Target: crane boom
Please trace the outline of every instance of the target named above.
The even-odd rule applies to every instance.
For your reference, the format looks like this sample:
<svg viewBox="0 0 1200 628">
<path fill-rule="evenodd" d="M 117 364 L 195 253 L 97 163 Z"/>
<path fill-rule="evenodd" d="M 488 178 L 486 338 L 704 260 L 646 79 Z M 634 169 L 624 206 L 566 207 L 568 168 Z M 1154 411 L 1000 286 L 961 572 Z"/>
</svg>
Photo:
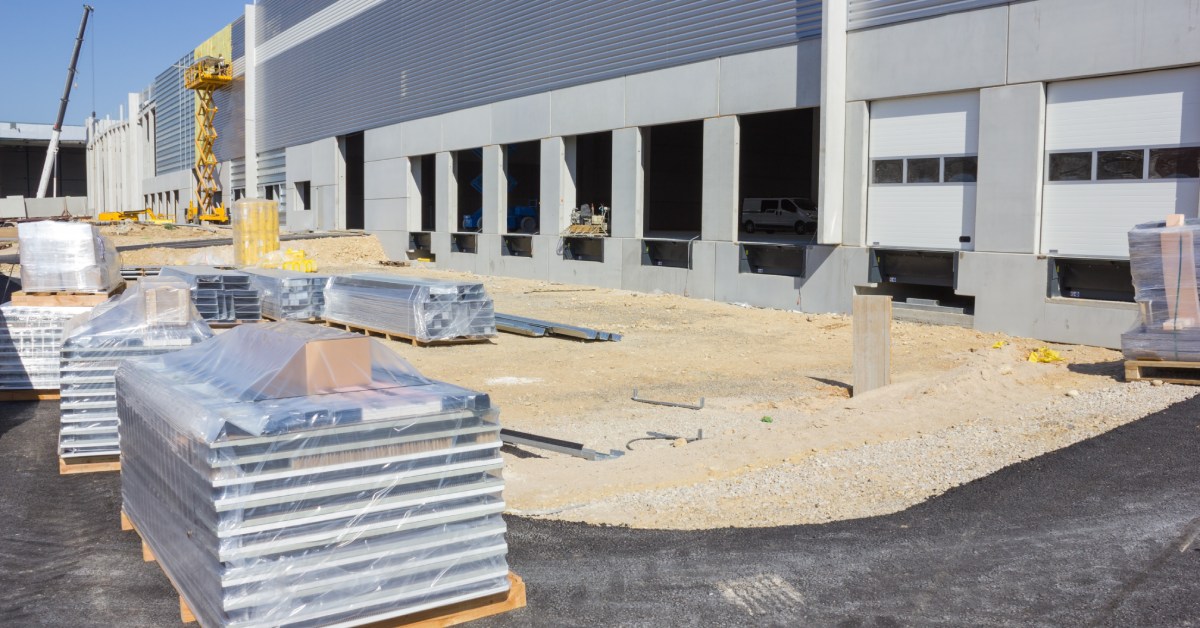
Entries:
<svg viewBox="0 0 1200 628">
<path fill-rule="evenodd" d="M 68 71 L 66 82 L 60 103 L 57 118 L 52 130 L 50 142 L 39 183 L 37 194 L 37 198 L 45 198 L 46 191 L 50 180 L 56 156 L 58 152 L 60 136 L 76 71 L 76 67 L 89 17 L 93 10 L 92 6 L 85 4 L 83 15 L 74 47 Z"/>
</svg>

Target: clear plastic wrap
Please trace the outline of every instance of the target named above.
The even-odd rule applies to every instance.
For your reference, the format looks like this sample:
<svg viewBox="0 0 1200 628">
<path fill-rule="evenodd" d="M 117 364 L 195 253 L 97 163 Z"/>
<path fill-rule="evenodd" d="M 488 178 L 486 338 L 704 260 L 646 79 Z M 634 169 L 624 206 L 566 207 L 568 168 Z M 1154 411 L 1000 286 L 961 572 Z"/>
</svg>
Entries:
<svg viewBox="0 0 1200 628">
<path fill-rule="evenodd" d="M 262 298 L 262 314 L 268 318 L 276 320 L 315 320 L 323 317 L 325 303 L 325 289 L 330 276 L 319 275 L 291 270 L 267 269 L 248 269 L 243 271 L 250 275 L 253 287 L 261 292 Z"/>
<path fill-rule="evenodd" d="M 1197 275 L 1200 264 L 1200 219 L 1183 220 L 1179 217 L 1172 220 L 1172 227 L 1165 221 L 1140 224 L 1129 232 L 1130 262 L 1135 294 L 1141 313 L 1138 323 L 1122 335 L 1122 351 L 1127 359 L 1147 359 L 1200 362 L 1200 301 L 1197 290 Z"/>
<path fill-rule="evenodd" d="M 122 364 L 117 373 L 118 411 L 121 423 L 123 508 L 204 626 L 307 626 L 368 623 L 508 590 L 498 413 L 486 395 L 424 378 L 378 340 L 292 321 L 241 326 L 190 349 Z"/>
<path fill-rule="evenodd" d="M 244 272 L 233 270 L 224 270 L 206 266 L 171 266 L 161 268 L 159 276 L 181 278 L 190 288 L 193 302 L 201 317 L 210 322 L 256 321 L 262 319 L 262 300 L 261 293 L 253 287 L 250 276 Z"/>
<path fill-rule="evenodd" d="M 27 292 L 108 292 L 121 282 L 121 261 L 114 245 L 100 234 L 98 228 L 88 223 L 46 220 L 20 223 L 18 228 L 22 289 Z"/>
<path fill-rule="evenodd" d="M 192 305 L 188 285 L 176 278 L 147 277 L 133 284 L 132 288 L 86 314 L 72 319 L 65 328 L 61 352 L 61 419 L 59 449 L 60 457 L 66 458 L 120 454 L 116 405 L 115 374 L 120 364 L 127 359 L 142 358 L 179 350 L 204 341 L 214 334 Z"/>
<path fill-rule="evenodd" d="M 325 319 L 409 337 L 424 342 L 465 338 L 486 338 L 496 336 L 495 312 L 493 304 L 482 283 L 442 281 L 380 274 L 356 274 L 331 278 L 325 294 L 326 304 Z"/>
<path fill-rule="evenodd" d="M 92 308 L 80 307 L 49 307 L 15 306 L 10 303 L 0 304 L 0 390 L 58 389 L 59 385 L 60 351 L 65 325 L 74 317 L 88 313 Z"/>
<path fill-rule="evenodd" d="M 246 266 L 256 264 L 262 255 L 280 249 L 278 203 L 272 200 L 256 199 L 243 199 L 234 203 L 231 219 L 232 223 L 235 265 Z"/>
</svg>

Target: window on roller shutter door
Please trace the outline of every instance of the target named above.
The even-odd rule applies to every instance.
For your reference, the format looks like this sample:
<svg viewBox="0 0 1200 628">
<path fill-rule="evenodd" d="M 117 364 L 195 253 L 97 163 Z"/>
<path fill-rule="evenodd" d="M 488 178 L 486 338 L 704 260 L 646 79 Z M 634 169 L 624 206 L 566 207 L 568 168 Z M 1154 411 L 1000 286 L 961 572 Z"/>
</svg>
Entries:
<svg viewBox="0 0 1200 628">
<path fill-rule="evenodd" d="M 1149 149 L 1149 178 L 1154 179 L 1185 178 L 1200 178 L 1200 147 L 1181 147 L 1173 148 Z"/>
<path fill-rule="evenodd" d="M 1143 178 L 1144 150 L 1117 150 L 1113 151 L 1097 151 L 1097 167 L 1096 176 L 1097 180 L 1139 180 Z"/>
<path fill-rule="evenodd" d="M 1049 155 L 1048 181 L 1088 181 L 1092 179 L 1092 152 L 1063 152 Z"/>
</svg>

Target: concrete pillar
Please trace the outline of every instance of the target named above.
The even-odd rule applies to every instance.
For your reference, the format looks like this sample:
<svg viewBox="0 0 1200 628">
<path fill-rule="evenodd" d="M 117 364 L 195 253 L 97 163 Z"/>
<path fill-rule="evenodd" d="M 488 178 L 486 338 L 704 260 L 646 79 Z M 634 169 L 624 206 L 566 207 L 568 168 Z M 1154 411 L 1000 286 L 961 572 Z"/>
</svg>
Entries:
<svg viewBox="0 0 1200 628">
<path fill-rule="evenodd" d="M 704 119 L 703 135 L 702 240 L 733 242 L 738 234 L 738 189 L 740 126 L 737 116 Z"/>
<path fill-rule="evenodd" d="M 491 234 L 508 234 L 507 225 L 507 179 L 504 147 L 500 145 L 489 145 L 482 148 L 483 191 L 482 196 L 482 233 Z"/>
<path fill-rule="evenodd" d="M 820 138 L 820 170 L 818 242 L 822 244 L 839 244 L 842 236 L 842 219 L 845 166 L 845 127 L 847 32 L 848 0 L 825 0 L 822 23 L 822 84 L 821 115 L 823 119 Z"/>
<path fill-rule="evenodd" d="M 975 250 L 982 252 L 1021 253 L 1038 253 L 1040 239 L 1045 115 L 1046 103 L 1044 83 L 1027 83 L 984 89 L 980 93 L 979 151 L 976 193 Z"/>
<path fill-rule="evenodd" d="M 846 103 L 845 124 L 845 172 L 843 181 L 842 244 L 858 246 L 865 246 L 866 239 L 868 182 L 870 174 L 868 154 L 870 121 L 868 105 L 864 100 Z"/>
<path fill-rule="evenodd" d="M 422 160 L 419 156 L 414 158 L 404 157 L 398 161 L 403 179 L 403 188 L 405 192 L 403 195 L 406 199 L 407 213 L 405 223 L 407 232 L 422 231 L 422 218 L 423 196 L 424 191 L 419 188 L 422 175 Z"/>
<path fill-rule="evenodd" d="M 257 88 L 259 81 L 259 74 L 257 66 L 256 39 L 257 9 L 254 4 L 245 5 L 244 38 L 244 65 L 244 120 L 245 156 L 245 189 L 248 197 L 255 196 L 258 189 L 258 167 L 257 156 L 258 152 L 256 139 L 257 127 L 256 122 Z"/>
<path fill-rule="evenodd" d="M 558 235 L 569 223 L 570 212 L 576 206 L 575 163 L 575 137 L 553 137 L 541 140 L 540 151 L 540 221 L 539 232 L 543 235 Z"/>
<path fill-rule="evenodd" d="M 612 193 L 611 236 L 621 238 L 642 238 L 644 230 L 644 179 L 643 136 L 640 128 L 633 127 L 614 130 L 612 134 Z"/>
<path fill-rule="evenodd" d="M 435 227 L 436 231 L 444 233 L 462 231 L 457 216 L 457 183 L 455 159 L 452 152 L 440 152 L 436 154 Z"/>
</svg>

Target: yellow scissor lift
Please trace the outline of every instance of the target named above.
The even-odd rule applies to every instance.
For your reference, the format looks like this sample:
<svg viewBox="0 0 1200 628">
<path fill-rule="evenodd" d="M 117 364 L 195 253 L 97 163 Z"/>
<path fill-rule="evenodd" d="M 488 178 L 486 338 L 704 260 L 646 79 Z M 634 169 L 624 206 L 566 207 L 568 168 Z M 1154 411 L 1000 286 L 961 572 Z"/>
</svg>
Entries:
<svg viewBox="0 0 1200 628">
<path fill-rule="evenodd" d="M 214 124 L 217 108 L 214 103 L 213 92 L 230 84 L 233 80 L 231 64 L 221 57 L 205 56 L 195 61 L 185 72 L 185 88 L 197 92 L 195 155 L 196 160 L 193 172 L 195 183 L 195 200 L 188 205 L 187 222 L 212 222 L 225 223 L 230 220 L 226 207 L 216 202 L 216 196 L 221 190 L 216 178 L 217 160 L 213 148 L 217 135 Z"/>
</svg>

